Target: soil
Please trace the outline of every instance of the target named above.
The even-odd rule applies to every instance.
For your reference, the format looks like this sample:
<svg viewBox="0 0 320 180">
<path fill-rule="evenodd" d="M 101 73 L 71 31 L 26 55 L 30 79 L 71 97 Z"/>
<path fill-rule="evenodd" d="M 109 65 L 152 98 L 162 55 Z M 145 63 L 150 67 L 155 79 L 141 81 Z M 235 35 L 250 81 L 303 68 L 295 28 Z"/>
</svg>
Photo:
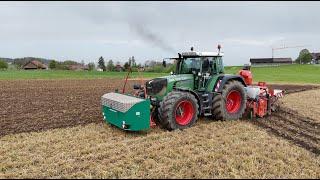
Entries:
<svg viewBox="0 0 320 180">
<path fill-rule="evenodd" d="M 117 88 L 122 91 L 123 81 L 116 79 L 97 79 L 95 80 L 28 80 L 6 81 L 1 81 L 0 94 L 0 136 L 24 132 L 41 131 L 55 128 L 68 127 L 83 124 L 102 122 L 103 120 L 101 113 L 100 98 L 103 94 L 113 91 Z M 132 87 L 135 81 L 129 81 L 126 87 L 126 93 Z"/>
<path fill-rule="evenodd" d="M 285 107 L 281 107 L 279 111 L 272 114 L 272 116 L 252 121 L 252 123 L 267 130 L 269 132 L 287 140 L 316 154 L 320 156 L 320 124 L 318 119 L 312 119 L 312 118 L 300 115 L 297 111 L 292 110 Z"/>
<path fill-rule="evenodd" d="M 92 79 L 88 80 L 27 80 L 1 81 L 0 93 L 0 136 L 11 134 L 26 132 L 41 131 L 56 128 L 68 127 L 92 123 L 98 123 L 103 121 L 101 113 L 100 97 L 105 93 L 113 91 L 118 88 L 120 91 L 123 86 L 123 80 L 115 79 Z M 317 86 L 307 85 L 308 86 L 294 85 L 269 85 L 269 87 L 283 89 L 288 93 L 298 92 L 311 89 L 317 88 Z M 140 83 L 140 80 L 136 81 L 128 81 L 126 88 L 128 94 L 134 83 Z M 274 116 L 276 119 L 280 117 Z"/>
<path fill-rule="evenodd" d="M 280 89 L 285 91 L 285 94 L 289 94 L 299 92 L 310 90 L 317 89 L 319 89 L 320 87 L 319 85 L 302 85 L 286 84 L 271 84 L 267 85 L 269 87 L 267 88 L 276 89 Z"/>
<path fill-rule="evenodd" d="M 285 90 L 285 99 L 287 98 L 290 102 L 286 102 L 287 100 L 282 101 L 280 108 L 277 112 L 275 112 L 270 116 L 261 119 L 257 119 L 252 123 L 258 126 L 268 130 L 269 132 L 287 140 L 316 154 L 320 156 L 320 118 L 311 111 L 315 108 L 308 109 L 300 107 L 299 111 L 292 108 L 293 104 L 303 104 L 312 101 L 312 96 L 309 95 L 304 98 L 301 98 L 301 93 L 304 91 L 311 92 L 310 89 L 319 92 L 320 86 L 314 85 L 291 85 L 272 84 L 268 85 L 269 88 Z M 295 95 L 297 92 L 298 96 Z"/>
</svg>

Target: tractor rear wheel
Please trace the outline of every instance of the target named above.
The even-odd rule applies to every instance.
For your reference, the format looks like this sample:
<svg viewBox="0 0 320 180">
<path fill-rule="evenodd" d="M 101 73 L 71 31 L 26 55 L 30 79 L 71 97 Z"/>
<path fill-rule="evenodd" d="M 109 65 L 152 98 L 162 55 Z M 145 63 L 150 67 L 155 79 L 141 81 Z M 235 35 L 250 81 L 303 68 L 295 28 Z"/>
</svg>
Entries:
<svg viewBox="0 0 320 180">
<path fill-rule="evenodd" d="M 164 128 L 169 129 L 167 130 L 183 129 L 187 128 L 191 126 L 195 123 L 198 118 L 199 110 L 198 112 L 199 105 L 198 107 L 197 99 L 191 94 L 186 92 L 176 91 L 172 91 L 166 96 L 164 98 L 162 102 L 160 102 L 159 113 L 159 117 L 160 125 Z"/>
<path fill-rule="evenodd" d="M 232 120 L 241 118 L 245 110 L 246 106 L 246 95 L 244 87 L 242 83 L 238 81 L 233 81 L 233 80 L 227 82 L 224 87 L 221 94 L 216 95 L 213 99 L 213 107 L 212 105 L 213 115 L 214 119 L 219 120 Z"/>
</svg>

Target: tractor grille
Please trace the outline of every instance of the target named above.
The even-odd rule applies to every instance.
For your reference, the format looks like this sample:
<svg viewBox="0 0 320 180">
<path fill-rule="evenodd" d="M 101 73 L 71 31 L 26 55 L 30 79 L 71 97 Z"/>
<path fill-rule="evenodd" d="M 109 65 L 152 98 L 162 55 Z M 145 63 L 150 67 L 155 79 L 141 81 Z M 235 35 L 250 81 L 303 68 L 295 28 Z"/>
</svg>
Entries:
<svg viewBox="0 0 320 180">
<path fill-rule="evenodd" d="M 156 95 L 162 91 L 164 91 L 164 93 L 167 86 L 167 79 L 163 78 L 156 78 L 146 82 L 146 90 L 148 95 Z"/>
<path fill-rule="evenodd" d="M 108 107 L 121 112 L 126 112 L 134 105 L 144 100 L 142 99 L 141 99 L 126 95 L 112 92 L 113 93 L 108 93 L 103 95 L 101 98 L 101 104 Z"/>
</svg>

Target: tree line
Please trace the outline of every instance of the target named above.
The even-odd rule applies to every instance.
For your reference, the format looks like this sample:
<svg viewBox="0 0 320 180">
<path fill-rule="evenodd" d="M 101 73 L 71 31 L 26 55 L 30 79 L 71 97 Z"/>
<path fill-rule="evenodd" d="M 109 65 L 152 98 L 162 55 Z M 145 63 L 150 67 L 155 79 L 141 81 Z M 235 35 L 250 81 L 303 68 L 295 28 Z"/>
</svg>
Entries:
<svg viewBox="0 0 320 180">
<path fill-rule="evenodd" d="M 105 61 L 103 57 L 101 56 L 98 61 L 98 67 L 104 71 L 119 71 L 121 68 L 121 71 L 126 70 L 130 69 L 128 68 L 135 69 L 143 67 L 140 65 L 142 64 L 137 64 L 135 59 L 134 56 L 130 57 L 127 62 L 125 62 L 123 66 L 121 66 L 119 61 L 114 64 L 113 60 L 109 60 L 107 63 L 107 65 L 105 65 Z"/>
<path fill-rule="evenodd" d="M 79 63 L 75 61 L 69 60 L 68 60 L 61 62 L 53 60 L 51 62 L 50 60 L 49 67 L 50 69 L 63 70 L 72 70 L 72 66 L 75 65 L 81 66 L 83 69 L 91 71 L 95 69 L 95 64 L 93 63 L 88 63 L 86 66 L 82 60 L 82 63 Z"/>
<path fill-rule="evenodd" d="M 45 64 L 49 63 L 51 60 L 43 58 L 29 57 L 24 57 L 22 58 L 13 58 L 15 59 L 7 58 L 0 58 L 0 69 L 5 69 L 9 68 L 8 62 L 9 63 L 13 65 L 9 66 L 15 69 L 19 69 L 25 64 L 29 61 L 36 60 Z"/>
<path fill-rule="evenodd" d="M 174 64 L 170 63 L 165 63 L 165 64 L 162 62 L 160 63 L 156 61 L 147 61 L 143 64 L 139 63 L 137 64 L 134 56 L 130 57 L 124 64 L 125 65 L 121 66 L 119 60 L 115 65 L 113 61 L 114 60 L 109 60 L 106 64 L 104 58 L 101 56 L 98 61 L 98 68 L 102 69 L 104 71 L 128 71 L 130 68 L 132 72 L 137 72 L 138 70 L 142 71 L 151 72 L 169 72 L 173 71 L 175 67 Z"/>
<path fill-rule="evenodd" d="M 154 61 L 147 61 L 143 64 L 139 63 L 137 64 L 134 56 L 130 57 L 124 64 L 125 65 L 121 66 L 118 60 L 115 64 L 113 60 L 109 60 L 106 64 L 102 55 L 98 60 L 98 67 L 103 71 L 127 71 L 130 69 L 134 72 L 138 71 L 138 69 L 148 72 L 164 72 L 168 73 L 175 70 L 175 65 L 170 63 L 166 63 Z M 13 66 L 17 69 L 19 69 L 30 60 L 36 60 L 41 62 L 45 64 L 49 64 L 49 69 L 66 70 L 70 70 L 71 65 L 81 65 L 86 66 L 86 69 L 90 71 L 96 69 L 95 65 L 96 64 L 92 62 L 85 65 L 83 61 L 80 63 L 70 60 L 63 61 L 63 62 L 41 58 L 27 57 L 22 58 L 17 58 L 13 59 L 7 58 L 0 58 L 0 70 L 8 69 L 8 62 L 12 63 Z M 296 64 L 307 64 L 311 63 L 313 58 L 311 54 L 308 49 L 302 49 L 299 54 L 299 55 L 295 61 Z"/>
</svg>

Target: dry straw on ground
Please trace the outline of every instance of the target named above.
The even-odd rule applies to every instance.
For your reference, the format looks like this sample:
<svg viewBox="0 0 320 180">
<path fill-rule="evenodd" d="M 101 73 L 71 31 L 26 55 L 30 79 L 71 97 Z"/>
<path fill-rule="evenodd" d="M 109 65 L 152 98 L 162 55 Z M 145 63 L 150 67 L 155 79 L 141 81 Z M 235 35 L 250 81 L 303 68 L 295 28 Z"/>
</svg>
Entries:
<svg viewBox="0 0 320 180">
<path fill-rule="evenodd" d="M 127 133 L 105 124 L 92 124 L 70 128 L 50 130 L 45 132 L 35 133 L 25 133 L 5 136 L 0 139 L 0 178 L 7 178 L 98 178 L 222 178 L 320 178 L 320 157 L 287 141 L 276 137 L 259 128 L 251 123 L 246 121 L 212 122 L 201 120 L 195 127 L 182 131 L 169 132 L 159 129 L 155 129 L 147 133 Z"/>
<path fill-rule="evenodd" d="M 284 97 L 283 102 L 285 107 L 287 107 L 296 111 L 300 114 L 314 119 L 319 121 L 318 122 L 320 123 L 320 90 L 318 89 L 316 90 L 312 90 L 288 95 L 289 96 Z"/>
</svg>

